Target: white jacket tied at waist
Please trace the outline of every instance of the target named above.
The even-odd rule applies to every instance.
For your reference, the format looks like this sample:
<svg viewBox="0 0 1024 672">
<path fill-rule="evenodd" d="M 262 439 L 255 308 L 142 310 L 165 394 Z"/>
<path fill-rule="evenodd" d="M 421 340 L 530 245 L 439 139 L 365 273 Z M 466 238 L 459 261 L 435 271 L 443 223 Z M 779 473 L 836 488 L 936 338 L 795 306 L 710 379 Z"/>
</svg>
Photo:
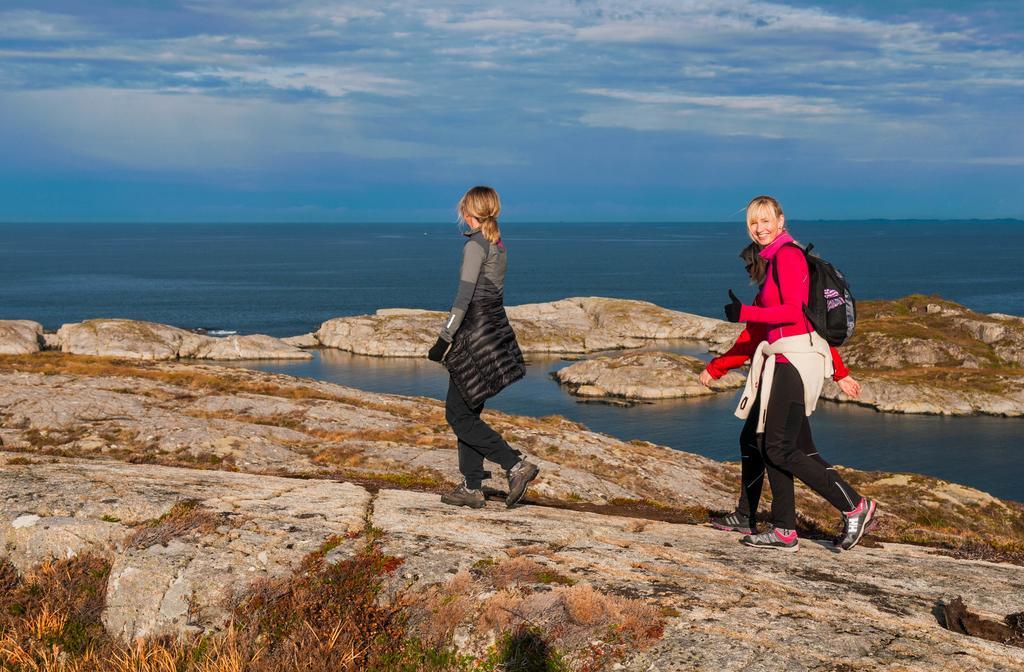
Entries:
<svg viewBox="0 0 1024 672">
<path fill-rule="evenodd" d="M 807 334 L 784 337 L 772 343 L 763 340 L 758 346 L 751 360 L 750 370 L 735 415 L 743 420 L 747 418 L 760 388 L 761 392 L 760 411 L 756 432 L 763 433 L 776 362 L 775 354 L 783 354 L 799 373 L 803 384 L 805 412 L 809 416 L 813 412 L 826 378 L 833 376 L 834 368 L 828 343 L 816 333 L 812 331 L 809 338 Z"/>
</svg>

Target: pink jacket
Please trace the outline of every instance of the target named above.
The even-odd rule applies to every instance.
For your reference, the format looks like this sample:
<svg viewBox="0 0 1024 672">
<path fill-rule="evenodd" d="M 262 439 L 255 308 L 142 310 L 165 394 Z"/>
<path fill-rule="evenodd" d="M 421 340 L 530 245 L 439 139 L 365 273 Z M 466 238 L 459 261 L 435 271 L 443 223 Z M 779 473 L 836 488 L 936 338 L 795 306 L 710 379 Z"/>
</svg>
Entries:
<svg viewBox="0 0 1024 672">
<path fill-rule="evenodd" d="M 760 252 L 760 256 L 769 262 L 769 269 L 756 300 L 756 305 L 743 305 L 740 312 L 740 322 L 763 324 L 766 330 L 766 339 L 770 344 L 783 337 L 806 334 L 813 328 L 803 312 L 809 292 L 809 271 L 804 252 L 789 244 L 795 241 L 788 233 L 784 232 Z M 777 286 L 771 270 L 772 265 L 776 266 L 779 282 Z M 777 355 L 778 361 L 786 361 L 783 356 Z"/>
</svg>

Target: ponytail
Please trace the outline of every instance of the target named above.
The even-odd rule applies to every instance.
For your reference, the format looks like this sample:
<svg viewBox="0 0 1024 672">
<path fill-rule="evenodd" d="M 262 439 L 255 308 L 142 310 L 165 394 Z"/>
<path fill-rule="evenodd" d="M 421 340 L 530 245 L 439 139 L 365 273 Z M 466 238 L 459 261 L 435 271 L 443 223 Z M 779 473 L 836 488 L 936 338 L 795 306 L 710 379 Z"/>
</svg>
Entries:
<svg viewBox="0 0 1024 672">
<path fill-rule="evenodd" d="M 459 221 L 464 221 L 467 216 L 472 217 L 481 223 L 480 230 L 483 235 L 490 243 L 495 244 L 501 239 L 501 233 L 497 219 L 501 210 L 500 198 L 495 190 L 486 186 L 476 186 L 467 191 L 460 200 L 458 206 Z"/>
</svg>

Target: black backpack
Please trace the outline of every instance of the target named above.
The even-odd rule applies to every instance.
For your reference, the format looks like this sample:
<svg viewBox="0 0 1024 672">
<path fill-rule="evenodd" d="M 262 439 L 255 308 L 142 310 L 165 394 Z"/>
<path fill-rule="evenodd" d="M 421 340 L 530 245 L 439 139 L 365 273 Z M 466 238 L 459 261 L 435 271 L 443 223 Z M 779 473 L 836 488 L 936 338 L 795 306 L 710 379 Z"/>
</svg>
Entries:
<svg viewBox="0 0 1024 672">
<path fill-rule="evenodd" d="M 856 321 L 856 309 L 855 300 L 844 275 L 830 263 L 811 253 L 814 244 L 809 244 L 804 248 L 794 243 L 787 243 L 801 250 L 805 256 L 809 271 L 809 294 L 807 303 L 804 307 L 804 313 L 815 331 L 828 342 L 829 346 L 842 346 L 853 334 Z M 777 269 L 772 262 L 773 280 L 780 287 Z"/>
</svg>

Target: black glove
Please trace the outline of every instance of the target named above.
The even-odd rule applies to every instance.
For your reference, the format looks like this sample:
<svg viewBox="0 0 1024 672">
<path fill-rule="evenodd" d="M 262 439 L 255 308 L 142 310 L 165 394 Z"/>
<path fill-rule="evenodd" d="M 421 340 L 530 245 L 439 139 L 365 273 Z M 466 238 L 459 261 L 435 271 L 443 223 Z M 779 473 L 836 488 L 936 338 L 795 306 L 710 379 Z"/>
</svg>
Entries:
<svg viewBox="0 0 1024 672">
<path fill-rule="evenodd" d="M 740 321 L 740 314 L 742 306 L 743 305 L 730 288 L 729 294 L 732 303 L 725 304 L 724 309 L 726 319 L 730 322 L 736 323 Z"/>
<path fill-rule="evenodd" d="M 427 356 L 431 361 L 437 362 L 441 362 L 451 346 L 450 342 L 445 340 L 441 337 L 438 337 L 437 341 L 430 349 Z"/>
</svg>

